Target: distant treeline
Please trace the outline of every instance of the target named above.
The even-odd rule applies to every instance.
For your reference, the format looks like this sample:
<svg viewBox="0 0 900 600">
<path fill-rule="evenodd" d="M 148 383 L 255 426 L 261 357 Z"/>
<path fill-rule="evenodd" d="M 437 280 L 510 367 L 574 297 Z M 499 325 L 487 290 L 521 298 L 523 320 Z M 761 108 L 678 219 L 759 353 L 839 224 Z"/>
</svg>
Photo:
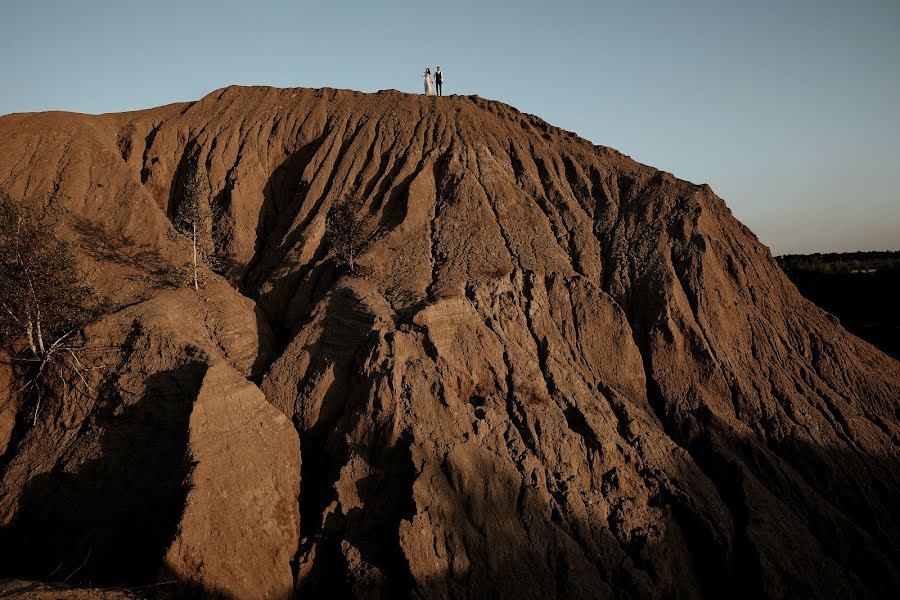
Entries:
<svg viewBox="0 0 900 600">
<path fill-rule="evenodd" d="M 790 276 L 792 272 L 803 273 L 817 272 L 822 273 L 844 272 L 849 273 L 874 270 L 879 271 L 900 269 L 900 251 L 871 251 L 869 252 L 835 253 L 793 254 L 778 256 L 776 259 L 784 271 Z"/>
<path fill-rule="evenodd" d="M 840 319 L 845 328 L 900 360 L 900 269 L 900 252 L 888 252 L 817 253 L 806 255 L 787 255 L 776 257 L 777 262 L 804 296 Z"/>
</svg>

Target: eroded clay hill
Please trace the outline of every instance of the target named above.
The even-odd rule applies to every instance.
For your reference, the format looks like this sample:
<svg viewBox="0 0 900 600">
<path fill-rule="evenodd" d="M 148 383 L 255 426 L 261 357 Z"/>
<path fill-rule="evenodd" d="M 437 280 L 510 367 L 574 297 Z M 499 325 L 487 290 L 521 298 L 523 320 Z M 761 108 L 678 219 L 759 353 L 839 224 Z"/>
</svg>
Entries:
<svg viewBox="0 0 900 600">
<path fill-rule="evenodd" d="M 900 364 L 858 339 L 798 294 L 754 235 L 736 220 L 711 189 L 677 179 L 507 106 L 475 97 L 428 98 L 392 92 L 369 94 L 330 90 L 227 88 L 194 102 L 117 115 L 31 114 L 0 118 L 0 185 L 16 197 L 51 205 L 62 216 L 56 233 L 74 241 L 95 285 L 120 308 L 85 329 L 84 344 L 97 350 L 96 397 L 50 406 L 33 427 L 15 426 L 16 397 L 3 397 L 0 572 L 14 579 L 129 588 L 170 581 L 235 598 L 318 597 L 872 597 L 898 594 Z M 215 252 L 227 265 L 227 281 L 210 275 L 201 302 L 190 289 L 171 289 L 169 272 L 185 260 L 187 244 L 170 233 L 192 163 L 202 164 L 217 214 Z M 329 209 L 348 192 L 363 195 L 366 215 L 380 228 L 355 277 L 336 267 L 324 233 Z"/>
</svg>

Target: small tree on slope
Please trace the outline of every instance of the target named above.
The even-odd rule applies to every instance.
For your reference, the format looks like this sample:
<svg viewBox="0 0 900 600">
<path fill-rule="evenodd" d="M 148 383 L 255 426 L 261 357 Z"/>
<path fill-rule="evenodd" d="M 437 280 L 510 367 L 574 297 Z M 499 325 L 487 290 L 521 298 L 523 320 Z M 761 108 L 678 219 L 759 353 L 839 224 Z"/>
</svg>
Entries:
<svg viewBox="0 0 900 600">
<path fill-rule="evenodd" d="M 191 243 L 191 256 L 188 268 L 190 272 L 189 280 L 198 294 L 200 290 L 200 281 L 199 270 L 202 263 L 215 270 L 216 266 L 213 255 L 206 250 L 212 242 L 213 216 L 209 201 L 209 186 L 197 162 L 193 160 L 188 167 L 188 174 L 184 184 L 183 197 L 179 204 L 173 220 L 173 224 L 177 230 L 188 237 Z"/>
<path fill-rule="evenodd" d="M 91 289 L 82 278 L 68 244 L 53 235 L 52 221 L 46 213 L 17 202 L 0 191 L 0 346 L 18 372 L 21 385 L 18 392 L 36 392 L 34 419 L 36 420 L 50 381 L 62 382 L 64 395 L 72 385 L 90 390 L 85 376 L 88 369 L 79 358 L 80 349 L 72 339 L 79 329 L 100 313 L 100 303 Z"/>
<path fill-rule="evenodd" d="M 352 274 L 357 274 L 357 261 L 360 255 L 368 248 L 375 236 L 376 228 L 372 220 L 366 217 L 363 199 L 355 194 L 350 194 L 334 203 L 329 213 L 326 224 L 326 237 L 332 248 L 335 261 L 340 265 L 347 267 Z"/>
</svg>

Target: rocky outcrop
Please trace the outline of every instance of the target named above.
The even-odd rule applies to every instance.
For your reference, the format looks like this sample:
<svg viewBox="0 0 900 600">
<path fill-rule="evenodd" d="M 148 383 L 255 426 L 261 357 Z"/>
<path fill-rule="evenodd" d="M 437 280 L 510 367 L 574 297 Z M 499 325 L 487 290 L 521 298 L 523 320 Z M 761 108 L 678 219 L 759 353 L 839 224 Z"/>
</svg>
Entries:
<svg viewBox="0 0 900 600">
<path fill-rule="evenodd" d="M 210 593 L 236 598 L 291 598 L 293 586 L 293 576 L 290 561 L 294 558 L 299 538 L 299 519 L 297 499 L 300 475 L 300 455 L 297 433 L 287 418 L 268 403 L 258 388 L 225 363 L 220 362 L 208 367 L 189 419 L 188 451 L 193 463 L 188 484 L 189 488 L 177 534 L 164 559 L 167 575 Z"/>
<path fill-rule="evenodd" d="M 299 539 L 298 504 L 300 461 L 297 433 L 287 418 L 270 404 L 248 377 L 267 361 L 272 348 L 271 333 L 251 302 L 221 282 L 208 284 L 200 297 L 191 290 L 171 290 L 109 316 L 87 329 L 81 357 L 96 374 L 91 393 L 74 399 L 70 405 L 48 405 L 19 446 L 4 474 L 2 503 L 6 523 L 2 547 L 9 561 L 27 575 L 143 588 L 159 578 L 168 594 L 179 581 L 184 589 L 237 598 L 284 598 L 290 596 L 294 581 L 291 565 Z"/>
<path fill-rule="evenodd" d="M 0 184 L 14 195 L 56 207 L 63 215 L 57 233 L 77 241 L 85 264 L 98 267 L 95 283 L 121 305 L 139 302 L 100 323 L 142 311 L 136 332 L 109 330 L 131 341 L 129 359 L 115 361 L 113 389 L 153 390 L 159 370 L 190 374 L 178 386 L 178 436 L 158 442 L 186 457 L 190 416 L 209 365 L 227 362 L 240 374 L 254 378 L 268 401 L 290 419 L 300 437 L 299 545 L 292 572 L 299 595 L 458 597 L 695 597 L 748 596 L 855 597 L 894 596 L 900 588 L 896 562 L 897 515 L 900 364 L 843 330 L 834 319 L 802 298 L 754 235 L 738 222 L 708 186 L 685 182 L 501 104 L 474 97 L 427 98 L 391 92 L 226 88 L 195 102 L 118 115 L 13 115 L 0 119 Z M 22 516 L 21 491 L 42 474 L 76 472 L 111 452 L 96 441 L 128 431 L 113 405 L 90 404 L 86 425 L 71 431 L 49 425 L 19 443 L 4 473 L 0 506 L 11 531 L 29 532 L 64 510 L 53 504 L 36 519 Z M 227 280 L 258 305 L 216 291 L 204 310 L 179 305 L 164 275 L 183 262 L 185 244 L 169 234 L 191 164 L 202 164 L 217 218 L 212 249 L 227 267 Z M 356 194 L 378 232 L 359 262 L 361 276 L 350 276 L 334 262 L 324 229 L 335 200 Z M 43 578 L 32 553 L 3 567 L 10 576 Z M 158 568 L 166 545 L 160 542 L 133 563 Z M 152 495 L 116 511 L 128 516 L 159 504 Z M 183 505 L 166 516 L 170 533 L 183 516 Z M 88 544 L 69 549 L 75 568 Z M 120 549 L 116 540 L 101 539 L 91 547 Z M 143 419 L 133 425 L 138 436 L 155 421 Z M 53 441 L 47 452 L 37 450 L 38 435 Z M 154 463 L 153 476 L 175 482 Z M 148 577 L 135 566 L 130 581 Z M 129 499 L 144 490 L 127 485 Z"/>
</svg>

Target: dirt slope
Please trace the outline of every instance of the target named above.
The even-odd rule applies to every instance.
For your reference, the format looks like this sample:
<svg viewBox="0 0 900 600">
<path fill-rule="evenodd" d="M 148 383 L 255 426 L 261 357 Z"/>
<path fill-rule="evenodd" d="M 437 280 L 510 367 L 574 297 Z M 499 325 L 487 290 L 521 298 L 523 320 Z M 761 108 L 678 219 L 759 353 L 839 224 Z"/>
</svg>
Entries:
<svg viewBox="0 0 900 600">
<path fill-rule="evenodd" d="M 300 437 L 299 547 L 291 568 L 300 595 L 463 597 L 665 597 L 723 596 L 875 597 L 900 593 L 897 565 L 900 364 L 849 333 L 797 293 L 763 246 L 708 187 L 684 182 L 507 106 L 475 97 L 425 98 L 391 91 L 371 94 L 332 90 L 226 88 L 195 102 L 115 115 L 29 114 L 0 117 L 0 187 L 32 202 L 53 203 L 63 217 L 56 233 L 76 241 L 97 287 L 138 315 L 144 331 L 155 329 L 180 292 L 164 291 L 168 273 L 187 249 L 170 231 L 190 162 L 202 163 L 219 217 L 216 253 L 228 265 L 228 278 L 256 307 L 216 282 L 201 313 L 178 308 L 171 331 L 144 346 L 169 350 L 119 359 L 120 370 L 160 406 L 176 406 L 171 436 L 188 459 L 188 416 L 208 366 L 222 360 L 257 381 L 267 400 L 291 419 Z M 77 477 L 76 447 L 91 446 L 94 460 L 104 456 L 99 425 L 68 431 L 48 412 L 40 433 L 29 433 L 6 453 L 0 500 L 9 541 L 37 526 L 22 498 L 34 477 Z M 361 194 L 380 234 L 361 259 L 361 277 L 337 269 L 323 234 L 332 203 L 347 193 Z M 143 558 L 118 575 L 113 557 L 89 567 L 95 585 L 138 585 L 152 578 L 181 518 L 177 501 L 164 519 L 170 539 L 145 541 Z M 35 551 L 1 567 L 8 577 L 54 580 L 35 540 Z M 191 364 L 182 392 L 159 395 L 141 377 Z M 213 562 L 224 560 L 228 540 L 205 549 Z M 125 517 L 144 509 L 145 498 L 128 496 Z M 96 325 L 108 336 L 128 329 L 111 325 L 121 312 Z M 89 406 L 87 422 L 116 426 Z M 186 497 L 173 481 L 166 501 Z M 184 343 L 176 349 L 164 340 L 175 332 Z"/>
</svg>

